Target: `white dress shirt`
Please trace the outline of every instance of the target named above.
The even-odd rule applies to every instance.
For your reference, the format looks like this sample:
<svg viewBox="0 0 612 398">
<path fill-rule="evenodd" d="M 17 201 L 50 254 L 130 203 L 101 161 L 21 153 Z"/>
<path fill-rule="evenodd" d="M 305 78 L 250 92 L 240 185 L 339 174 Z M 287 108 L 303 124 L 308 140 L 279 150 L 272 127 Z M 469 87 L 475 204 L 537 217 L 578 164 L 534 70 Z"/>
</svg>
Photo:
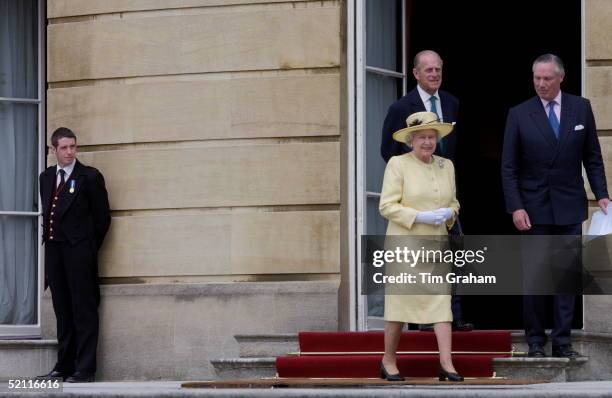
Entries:
<svg viewBox="0 0 612 398">
<path fill-rule="evenodd" d="M 64 170 L 65 174 L 64 179 L 67 183 L 76 163 L 76 158 L 72 163 L 62 168 L 58 164 L 56 168 L 56 176 L 57 174 L 56 183 L 56 187 L 58 187 L 61 181 L 60 170 Z"/>
<path fill-rule="evenodd" d="M 560 90 L 554 100 L 556 103 L 554 106 L 554 110 L 556 115 L 559 122 L 560 124 L 561 106 L 561 100 L 562 94 Z M 549 116 L 549 112 L 550 110 L 548 106 L 548 104 L 552 101 L 543 100 L 545 99 L 540 98 L 545 110 L 547 117 Z"/>
<path fill-rule="evenodd" d="M 432 95 L 431 95 L 424 90 L 417 84 L 417 89 L 420 96 L 424 104 L 427 111 L 431 112 L 431 103 L 430 99 Z M 442 108 L 440 97 L 438 91 L 436 91 L 433 96 L 436 98 L 436 108 L 438 117 L 440 121 L 443 121 Z"/>
</svg>

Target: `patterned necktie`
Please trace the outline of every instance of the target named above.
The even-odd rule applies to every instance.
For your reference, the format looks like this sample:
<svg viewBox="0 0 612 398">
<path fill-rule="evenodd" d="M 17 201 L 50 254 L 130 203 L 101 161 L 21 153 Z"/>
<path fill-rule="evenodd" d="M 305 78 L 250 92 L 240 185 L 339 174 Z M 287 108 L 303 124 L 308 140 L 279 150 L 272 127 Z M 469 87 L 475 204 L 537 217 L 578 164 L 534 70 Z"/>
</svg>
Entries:
<svg viewBox="0 0 612 398">
<path fill-rule="evenodd" d="M 548 119 L 557 139 L 559 139 L 559 134 L 560 124 L 558 119 L 554 110 L 554 107 L 556 103 L 555 101 L 551 101 L 548 105 L 549 110 Z"/>
<path fill-rule="evenodd" d="M 436 102 L 437 98 L 435 96 L 431 96 L 429 100 L 431 104 L 431 112 L 435 113 L 438 117 L 439 118 L 438 112 L 437 111 Z M 443 139 L 442 141 L 442 138 L 437 144 L 437 145 L 439 149 L 439 153 L 443 156 L 445 156 Z"/>
</svg>

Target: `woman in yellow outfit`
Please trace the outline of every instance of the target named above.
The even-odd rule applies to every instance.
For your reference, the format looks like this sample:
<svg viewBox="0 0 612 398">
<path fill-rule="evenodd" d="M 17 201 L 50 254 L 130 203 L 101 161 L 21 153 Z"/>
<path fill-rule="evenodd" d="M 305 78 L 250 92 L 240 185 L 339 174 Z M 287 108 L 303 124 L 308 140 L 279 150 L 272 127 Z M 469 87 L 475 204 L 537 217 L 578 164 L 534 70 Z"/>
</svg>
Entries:
<svg viewBox="0 0 612 398">
<path fill-rule="evenodd" d="M 406 121 L 408 127 L 393 133 L 393 139 L 406 144 L 413 148 L 411 152 L 391 158 L 386 166 L 379 207 L 381 215 L 389 220 L 386 236 L 411 235 L 443 236 L 454 223 L 459 210 L 459 204 L 456 197 L 454 165 L 450 160 L 434 155 L 438 140 L 451 132 L 453 125 L 439 122 L 437 115 L 431 112 L 418 112 L 409 116 Z M 459 381 L 464 380 L 456 371 L 452 363 L 451 352 L 452 329 L 451 294 L 394 295 L 387 293 L 385 297 L 385 352 L 381 364 L 381 377 L 393 381 L 403 381 L 398 369 L 396 353 L 404 322 L 419 324 L 433 323 L 440 354 L 440 380 Z M 418 264 L 419 267 L 430 266 L 429 271 L 433 270 L 434 264 Z M 415 272 L 414 268 L 401 271 Z M 418 272 L 424 272 L 420 267 Z"/>
</svg>

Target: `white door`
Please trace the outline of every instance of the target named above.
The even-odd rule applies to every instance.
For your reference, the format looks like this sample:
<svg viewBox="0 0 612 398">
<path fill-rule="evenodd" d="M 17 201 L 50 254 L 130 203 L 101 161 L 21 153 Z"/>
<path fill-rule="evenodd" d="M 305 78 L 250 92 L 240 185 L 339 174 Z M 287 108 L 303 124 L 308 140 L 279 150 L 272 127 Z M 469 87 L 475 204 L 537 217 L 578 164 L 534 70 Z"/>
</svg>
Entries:
<svg viewBox="0 0 612 398">
<path fill-rule="evenodd" d="M 377 329 L 382 327 L 383 304 L 384 296 L 363 296 L 359 290 L 361 286 L 359 264 L 362 235 L 385 235 L 387 222 L 379 215 L 378 206 L 385 164 L 380 154 L 381 134 L 383 122 L 389 106 L 406 93 L 406 76 L 407 70 L 405 50 L 406 24 L 406 0 L 357 0 L 355 12 L 355 60 L 356 88 L 355 92 L 356 106 L 355 146 L 356 180 L 356 241 L 357 249 L 356 260 L 358 320 L 357 324 L 358 330 Z"/>
</svg>

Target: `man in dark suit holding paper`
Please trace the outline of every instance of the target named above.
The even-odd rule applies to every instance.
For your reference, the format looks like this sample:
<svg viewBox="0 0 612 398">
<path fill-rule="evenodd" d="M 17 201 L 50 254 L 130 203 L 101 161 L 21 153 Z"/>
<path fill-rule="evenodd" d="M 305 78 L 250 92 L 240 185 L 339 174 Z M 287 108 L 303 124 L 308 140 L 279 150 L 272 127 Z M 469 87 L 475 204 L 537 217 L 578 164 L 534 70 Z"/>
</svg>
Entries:
<svg viewBox="0 0 612 398">
<path fill-rule="evenodd" d="M 609 201 L 603 162 L 592 109 L 587 99 L 561 92 L 560 86 L 565 74 L 563 63 L 556 55 L 546 54 L 537 58 L 533 64 L 533 80 L 536 96 L 509 110 L 506 126 L 502 160 L 502 179 L 507 211 L 512 214 L 514 224 L 518 230 L 527 235 L 582 235 L 582 222 L 587 219 L 587 200 L 582 173 L 583 164 L 591 187 L 602 211 L 606 212 Z M 571 347 L 571 326 L 575 299 L 575 295 L 557 294 L 554 298 L 554 327 L 552 333 L 553 357 L 575 357 L 579 354 Z M 546 356 L 543 349 L 546 339 L 544 330 L 545 296 L 524 296 L 524 314 L 525 330 L 530 356 L 539 357 Z"/>
<path fill-rule="evenodd" d="M 98 306 L 100 298 L 97 270 L 97 256 L 111 222 L 108 198 L 102 174 L 94 168 L 82 164 L 76 158 L 76 135 L 70 130 L 61 126 L 51 135 L 52 152 L 57 159 L 57 165 L 47 168 L 40 176 L 40 192 L 42 203 L 44 228 L 43 237 L 45 245 L 45 279 L 51 290 L 53 306 L 57 321 L 58 359 L 54 369 L 40 379 L 60 378 L 70 382 L 91 382 L 95 379 L 98 335 Z"/>
</svg>

